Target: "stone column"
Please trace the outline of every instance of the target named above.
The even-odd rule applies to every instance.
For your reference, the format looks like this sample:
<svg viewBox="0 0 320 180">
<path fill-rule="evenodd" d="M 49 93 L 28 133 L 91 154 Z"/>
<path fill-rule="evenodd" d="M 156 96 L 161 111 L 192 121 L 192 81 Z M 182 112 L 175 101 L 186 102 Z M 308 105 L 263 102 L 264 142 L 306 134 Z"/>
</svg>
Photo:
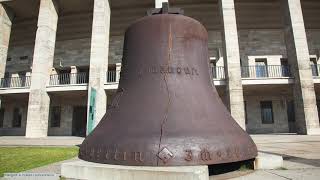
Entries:
<svg viewBox="0 0 320 180">
<path fill-rule="evenodd" d="M 106 74 L 108 67 L 109 40 L 110 22 L 110 18 L 111 12 L 110 5 L 108 0 L 94 0 L 94 9 L 93 16 L 92 33 L 91 46 L 89 78 L 88 95 L 88 103 L 87 134 L 89 134 L 90 129 L 94 128 L 102 118 L 106 112 L 107 101 L 107 97 L 104 89 L 104 85 L 106 81 Z M 94 95 L 96 97 L 95 102 L 91 103 L 90 98 L 91 100 Z M 90 105 L 94 105 L 95 106 L 90 108 Z M 90 110 L 92 111 L 90 114 Z"/>
<path fill-rule="evenodd" d="M 288 59 L 292 69 L 293 74 L 295 78 L 294 91 L 295 112 L 297 131 L 300 134 L 320 134 L 319 124 L 319 120 L 316 103 L 316 98 L 315 94 L 314 85 L 310 63 L 310 58 L 306 34 L 303 17 L 300 0 L 282 0 L 282 6 L 285 13 L 285 23 L 284 32 L 285 36 Z"/>
<path fill-rule="evenodd" d="M 12 11 L 11 11 L 6 7 L 0 3 L 0 79 L 4 77 L 6 65 L 8 50 L 10 38 L 11 30 L 13 15 Z M 0 99 L 0 109 L 1 107 L 1 97 Z"/>
<path fill-rule="evenodd" d="M 162 8 L 162 3 L 164 2 L 168 2 L 168 0 L 155 0 L 155 8 Z"/>
<path fill-rule="evenodd" d="M 28 113 L 27 118 L 26 137 L 32 138 L 47 137 L 49 113 L 50 98 L 46 91 L 46 86 L 48 85 L 51 69 L 53 65 L 54 53 L 55 47 L 57 26 L 58 20 L 58 13 L 56 4 L 54 0 L 40 0 L 40 6 L 38 20 L 38 26 L 35 43 L 31 83 L 29 98 Z"/>
<path fill-rule="evenodd" d="M 224 64 L 227 82 L 227 98 L 228 106 L 232 116 L 243 129 L 245 129 L 245 119 L 244 104 L 242 82 L 241 74 L 240 57 L 239 46 L 236 19 L 235 11 L 234 0 L 220 0 L 219 3 L 221 17 L 223 25 L 223 36 L 224 58 Z"/>
<path fill-rule="evenodd" d="M 8 50 L 10 38 L 13 15 L 13 14 L 9 9 L 0 3 L 0 46 L 0 78 L 3 78 L 5 73 L 5 69 L 6 65 Z"/>
</svg>

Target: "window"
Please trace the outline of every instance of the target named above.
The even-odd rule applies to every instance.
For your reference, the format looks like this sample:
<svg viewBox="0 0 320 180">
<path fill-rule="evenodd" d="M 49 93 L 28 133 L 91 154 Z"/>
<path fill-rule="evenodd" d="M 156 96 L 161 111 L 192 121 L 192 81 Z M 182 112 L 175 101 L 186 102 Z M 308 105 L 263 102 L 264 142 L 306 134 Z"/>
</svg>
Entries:
<svg viewBox="0 0 320 180">
<path fill-rule="evenodd" d="M 20 128 L 21 126 L 22 116 L 22 112 L 21 114 L 20 108 L 14 108 L 13 115 L 12 127 L 16 128 Z"/>
<path fill-rule="evenodd" d="M 310 61 L 310 63 L 312 71 L 312 75 L 314 76 L 318 76 L 319 75 L 319 71 L 317 63 L 317 59 L 315 58 L 311 58 Z"/>
<path fill-rule="evenodd" d="M 59 107 L 52 107 L 51 110 L 51 117 L 50 115 L 51 119 L 50 121 L 51 123 L 51 127 L 60 127 L 61 115 L 61 108 Z"/>
<path fill-rule="evenodd" d="M 290 71 L 288 61 L 289 60 L 285 58 L 281 58 L 281 71 L 282 77 L 289 77 L 290 75 Z"/>
<path fill-rule="evenodd" d="M 255 60 L 256 77 L 268 77 L 267 64 L 267 59 L 265 58 L 259 58 Z"/>
<path fill-rule="evenodd" d="M 4 109 L 0 109 L 0 128 L 4 127 L 3 126 L 4 118 L 4 114 L 5 110 Z"/>
<path fill-rule="evenodd" d="M 263 101 L 261 102 L 260 103 L 261 111 L 261 115 L 262 123 L 265 124 L 273 124 L 274 122 L 273 116 L 273 112 L 272 101 Z"/>
<path fill-rule="evenodd" d="M 10 57 L 8 57 L 7 60 L 9 62 L 13 59 Z"/>
</svg>

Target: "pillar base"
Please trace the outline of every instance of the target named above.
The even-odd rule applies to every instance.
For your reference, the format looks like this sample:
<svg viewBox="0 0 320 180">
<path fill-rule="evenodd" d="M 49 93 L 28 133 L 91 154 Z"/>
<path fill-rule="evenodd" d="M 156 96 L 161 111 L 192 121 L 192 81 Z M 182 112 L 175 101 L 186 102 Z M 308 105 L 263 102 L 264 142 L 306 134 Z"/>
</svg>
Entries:
<svg viewBox="0 0 320 180">
<path fill-rule="evenodd" d="M 80 160 L 78 161 L 65 163 L 61 165 L 61 176 L 67 178 L 77 179 L 100 180 L 110 179 L 115 180 L 161 180 L 165 179 L 168 180 L 175 180 L 179 179 L 188 180 L 209 180 L 208 166 L 190 166 L 168 167 L 155 167 L 133 166 L 127 166 L 113 165 L 93 163 L 85 161 Z"/>
<path fill-rule="evenodd" d="M 320 128 L 312 128 L 310 129 L 307 130 L 307 135 L 320 135 Z"/>
</svg>

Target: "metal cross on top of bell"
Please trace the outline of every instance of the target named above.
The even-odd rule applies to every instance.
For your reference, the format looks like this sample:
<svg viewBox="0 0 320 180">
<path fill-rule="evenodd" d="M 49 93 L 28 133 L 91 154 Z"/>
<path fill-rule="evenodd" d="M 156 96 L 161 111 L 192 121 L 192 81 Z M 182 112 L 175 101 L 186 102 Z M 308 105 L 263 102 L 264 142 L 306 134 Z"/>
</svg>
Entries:
<svg viewBox="0 0 320 180">
<path fill-rule="evenodd" d="M 147 11 L 147 14 L 148 16 L 158 14 L 179 14 L 183 15 L 184 14 L 184 10 L 180 8 L 170 8 L 169 3 L 167 2 L 163 2 L 162 4 L 162 8 L 154 8 Z"/>
<path fill-rule="evenodd" d="M 80 148 L 79 158 L 91 162 L 120 165 L 149 166 L 172 166 L 207 165 L 237 162 L 252 159 L 258 155 L 256 146 L 248 134 L 234 120 L 222 102 L 212 82 L 209 69 L 208 42 L 208 34 L 204 26 L 199 22 L 183 15 L 176 9 L 170 9 L 166 5 L 161 9 L 156 9 L 149 11 L 149 15 L 137 21 L 127 29 L 125 36 L 121 77 L 119 84 L 119 88 L 110 108 L 93 132 L 85 139 Z"/>
</svg>

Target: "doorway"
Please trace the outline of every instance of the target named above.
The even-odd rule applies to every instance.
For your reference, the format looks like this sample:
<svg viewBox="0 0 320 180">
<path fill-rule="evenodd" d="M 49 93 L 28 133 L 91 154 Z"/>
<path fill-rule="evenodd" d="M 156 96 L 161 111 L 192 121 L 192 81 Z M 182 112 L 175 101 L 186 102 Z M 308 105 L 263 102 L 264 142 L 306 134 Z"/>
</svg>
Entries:
<svg viewBox="0 0 320 180">
<path fill-rule="evenodd" d="M 295 112 L 294 101 L 290 100 L 292 101 L 287 101 L 287 115 L 288 119 L 289 133 L 296 133 L 296 127 Z"/>
<path fill-rule="evenodd" d="M 86 137 L 86 133 L 87 115 L 87 107 L 85 106 L 75 106 L 73 110 L 72 130 L 72 136 Z"/>
</svg>

